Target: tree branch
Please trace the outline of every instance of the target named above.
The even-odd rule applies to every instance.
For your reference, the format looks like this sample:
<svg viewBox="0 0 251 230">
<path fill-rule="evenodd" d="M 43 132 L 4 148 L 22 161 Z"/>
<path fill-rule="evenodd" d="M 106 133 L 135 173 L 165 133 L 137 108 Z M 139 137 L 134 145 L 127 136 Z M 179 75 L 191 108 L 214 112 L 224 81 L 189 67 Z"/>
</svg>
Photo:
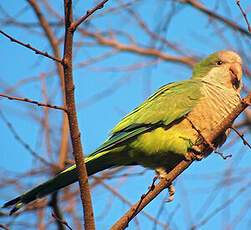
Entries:
<svg viewBox="0 0 251 230">
<path fill-rule="evenodd" d="M 36 0 L 28 0 L 29 3 L 34 11 L 45 34 L 49 42 L 54 55 L 56 58 L 61 59 L 61 53 L 58 40 L 53 31 L 50 24 L 49 23 L 46 19 L 41 10 Z M 59 166 L 62 170 L 65 166 L 64 163 L 67 158 L 68 154 L 68 133 L 69 135 L 68 120 L 67 116 L 64 112 L 61 127 L 61 135 L 59 152 L 58 156 L 59 160 Z M 59 76 L 62 95 L 62 100 L 64 104 L 64 108 L 66 104 L 64 92 L 64 76 L 63 67 L 60 62 L 59 64 L 57 61 L 56 65 L 58 76 Z M 63 23 L 62 21 L 62 25 L 63 27 Z"/>
<path fill-rule="evenodd" d="M 58 205 L 58 192 L 56 192 L 51 195 L 51 198 L 49 204 L 48 202 L 49 207 L 50 205 L 53 211 L 52 215 L 55 219 L 56 220 L 57 228 L 59 230 L 66 230 L 65 226 L 70 229 L 72 229 L 67 226 L 69 226 L 67 222 L 63 220 L 63 217 L 60 209 Z"/>
<path fill-rule="evenodd" d="M 0 97 L 3 97 L 9 99 L 9 100 L 13 100 L 25 102 L 37 105 L 38 106 L 46 107 L 54 109 L 61 110 L 67 112 L 66 108 L 59 106 L 49 104 L 40 102 L 26 98 L 23 98 L 12 96 L 7 95 L 3 94 L 0 93 Z"/>
<path fill-rule="evenodd" d="M 74 31 L 76 30 L 78 26 L 82 23 L 96 11 L 103 8 L 106 2 L 107 4 L 108 0 L 103 0 L 103 1 L 99 3 L 92 9 L 87 11 L 85 15 L 84 15 L 77 20 L 71 24 L 71 30 Z"/>
<path fill-rule="evenodd" d="M 251 34 L 251 27 L 249 22 L 247 18 L 247 15 L 243 9 L 240 3 L 240 0 L 237 0 L 236 3 L 238 6 L 243 16 L 248 27 L 248 30 Z"/>
<path fill-rule="evenodd" d="M 0 33 L 6 37 L 10 39 L 11 42 L 14 42 L 35 52 L 36 54 L 44 56 L 57 62 L 62 63 L 62 60 L 58 58 L 54 57 L 46 52 L 44 52 L 33 47 L 28 43 L 26 44 L 18 40 L 4 32 L 5 31 L 0 30 Z"/>
<path fill-rule="evenodd" d="M 183 160 L 171 171 L 168 174 L 166 178 L 161 179 L 157 185 L 153 186 L 151 190 L 127 211 L 124 216 L 123 216 L 113 225 L 111 229 L 113 230 L 126 228 L 131 220 L 148 204 L 162 191 L 169 186 L 172 182 L 174 180 L 187 168 L 192 164 L 193 160 L 189 161 Z M 250 94 L 239 103 L 239 104 L 225 119 L 207 138 L 208 142 L 212 143 L 216 140 L 219 135 L 232 125 L 232 121 L 237 118 L 240 113 L 250 105 L 251 99 L 251 92 Z M 207 150 L 207 146 L 203 144 L 199 147 L 202 152 L 204 152 Z"/>
<path fill-rule="evenodd" d="M 127 44 L 121 43 L 115 39 L 113 38 L 108 38 L 99 33 L 95 33 L 84 30 L 81 29 L 80 32 L 85 36 L 91 37 L 95 39 L 100 45 L 107 46 L 114 48 L 119 51 L 123 51 L 133 53 L 144 56 L 158 58 L 162 60 L 171 62 L 176 63 L 183 64 L 189 67 L 193 67 L 196 63 L 198 61 L 193 58 L 194 57 L 184 56 L 176 56 L 164 53 L 157 49 L 151 48 L 146 48 L 133 44 Z"/>
<path fill-rule="evenodd" d="M 244 28 L 236 24 L 235 22 L 228 19 L 220 15 L 215 13 L 215 12 L 208 9 L 201 3 L 196 0 L 180 0 L 181 2 L 186 3 L 190 5 L 194 8 L 204 13 L 210 17 L 211 17 L 221 22 L 222 22 L 230 28 L 238 31 L 242 34 L 250 37 L 251 35 L 251 33 Z"/>
<path fill-rule="evenodd" d="M 95 229 L 94 219 L 92 205 L 90 190 L 88 182 L 88 177 L 86 167 L 84 162 L 84 158 L 80 136 L 80 133 L 78 125 L 77 115 L 75 102 L 73 77 L 72 70 L 72 59 L 73 37 L 73 32 L 70 28 L 73 19 L 72 12 L 72 0 L 64 0 L 65 20 L 65 30 L 64 53 L 63 60 L 64 76 L 65 90 L 65 94 L 70 131 L 71 140 L 73 149 L 73 154 L 75 159 L 78 175 L 80 190 L 84 216 L 84 223 L 85 229 L 91 230 Z"/>
</svg>

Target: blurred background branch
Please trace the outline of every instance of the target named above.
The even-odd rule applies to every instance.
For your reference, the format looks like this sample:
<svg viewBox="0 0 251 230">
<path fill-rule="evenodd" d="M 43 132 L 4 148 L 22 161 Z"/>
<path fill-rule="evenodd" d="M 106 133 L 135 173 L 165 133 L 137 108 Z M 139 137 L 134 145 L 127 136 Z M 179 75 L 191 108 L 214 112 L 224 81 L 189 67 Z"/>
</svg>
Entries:
<svg viewBox="0 0 251 230">
<path fill-rule="evenodd" d="M 101 11 L 95 11 L 91 18 L 78 26 L 74 36 L 73 49 L 73 69 L 79 125 L 85 141 L 84 152 L 88 155 L 105 140 L 109 131 L 125 114 L 134 108 L 159 87 L 167 83 L 188 78 L 195 63 L 201 58 L 217 50 L 232 49 L 239 53 L 243 60 L 244 72 L 244 84 L 243 97 L 250 91 L 250 58 L 251 46 L 248 25 L 250 17 L 251 5 L 249 1 L 240 1 L 242 12 L 235 1 L 159 0 L 152 2 L 141 0 L 109 0 Z M 242 139 L 233 133 L 220 151 L 225 154 L 231 153 L 232 157 L 224 161 L 220 156 L 213 154 L 205 160 L 195 163 L 176 180 L 176 199 L 171 203 L 166 204 L 167 193 L 163 192 L 130 223 L 129 228 L 136 229 L 187 229 L 204 227 L 206 229 L 247 229 L 251 222 L 250 203 L 250 150 L 243 144 Z M 63 76 L 63 69 L 61 64 L 64 39 L 64 15 L 62 1 L 32 0 L 25 1 L 0 1 L 0 29 L 15 39 L 40 51 L 44 56 L 49 55 L 57 61 L 52 61 L 11 42 L 2 35 L 0 37 L 1 68 L 0 77 L 0 94 L 22 99 L 26 98 L 47 105 L 62 105 L 62 109 L 66 107 Z M 67 113 L 45 107 L 39 107 L 16 101 L 0 98 L 1 115 L 0 120 L 1 167 L 0 198 L 1 203 L 54 175 L 74 162 L 69 139 Z M 128 167 L 105 171 L 89 179 L 91 187 L 97 229 L 108 229 L 146 191 L 154 175 L 152 171 L 144 170 L 140 167 Z M 10 218 L 3 213 L 0 217 L 0 224 L 7 229 L 62 229 L 67 227 L 59 220 L 66 221 L 72 229 L 82 229 L 79 192 L 76 184 L 62 190 L 55 195 L 41 199 L 27 206 L 22 213 Z M 246 109 L 233 125 L 240 133 L 245 135 L 246 142 L 251 143 L 251 109 Z M 98 5 L 102 1 L 73 1 L 74 21 L 85 17 L 87 11 Z M 50 215 L 55 212 L 58 220 Z"/>
</svg>

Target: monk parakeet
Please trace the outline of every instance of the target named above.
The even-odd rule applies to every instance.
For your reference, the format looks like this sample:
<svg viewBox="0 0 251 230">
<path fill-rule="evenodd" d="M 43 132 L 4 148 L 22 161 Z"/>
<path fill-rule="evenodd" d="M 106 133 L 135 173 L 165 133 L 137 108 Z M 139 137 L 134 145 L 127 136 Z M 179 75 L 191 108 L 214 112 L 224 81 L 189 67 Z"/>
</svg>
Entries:
<svg viewBox="0 0 251 230">
<path fill-rule="evenodd" d="M 186 159 L 187 152 L 197 146 L 203 137 L 205 141 L 208 136 L 236 106 L 240 101 L 240 92 L 242 85 L 242 61 L 238 54 L 232 51 L 220 51 L 210 55 L 194 66 L 191 79 L 168 84 L 162 87 L 139 106 L 121 120 L 113 129 L 110 136 L 104 143 L 85 159 L 88 175 L 91 175 L 106 169 L 117 166 L 138 165 L 157 170 L 168 172 L 183 159 Z M 37 199 L 45 196 L 77 181 L 77 175 L 76 166 L 73 165 L 60 173 L 52 179 L 39 185 L 16 198 L 5 203 L 3 207 L 14 206 L 11 213 L 16 211 L 25 205 Z M 225 140 L 224 135 L 219 140 L 214 146 L 220 145 Z"/>
</svg>

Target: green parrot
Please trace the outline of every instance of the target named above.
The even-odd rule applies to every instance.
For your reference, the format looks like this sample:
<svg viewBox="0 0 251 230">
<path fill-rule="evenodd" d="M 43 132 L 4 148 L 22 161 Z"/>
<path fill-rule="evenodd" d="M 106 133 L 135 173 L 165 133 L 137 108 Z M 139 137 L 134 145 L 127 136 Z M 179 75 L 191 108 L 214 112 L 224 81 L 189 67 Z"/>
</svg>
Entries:
<svg viewBox="0 0 251 230">
<path fill-rule="evenodd" d="M 187 152 L 196 148 L 201 139 L 205 140 L 224 119 L 236 106 L 240 101 L 240 93 L 242 86 L 242 62 L 240 56 L 232 51 L 224 50 L 212 54 L 195 65 L 191 78 L 187 80 L 171 83 L 162 87 L 139 106 L 121 120 L 113 129 L 110 136 L 104 143 L 85 159 L 86 168 L 89 176 L 106 169 L 118 166 L 141 165 L 148 168 L 154 169 L 161 174 L 168 172 L 182 160 L 187 159 Z M 43 197 L 75 182 L 78 180 L 77 174 L 76 165 L 75 164 L 63 171 L 50 180 L 5 203 L 3 207 L 14 206 L 10 213 L 12 214 L 25 205 L 39 198 Z M 215 147 L 219 146 L 225 141 L 227 132 L 222 135 L 216 143 L 212 143 Z M 211 148 L 209 152 L 214 150 Z"/>
</svg>

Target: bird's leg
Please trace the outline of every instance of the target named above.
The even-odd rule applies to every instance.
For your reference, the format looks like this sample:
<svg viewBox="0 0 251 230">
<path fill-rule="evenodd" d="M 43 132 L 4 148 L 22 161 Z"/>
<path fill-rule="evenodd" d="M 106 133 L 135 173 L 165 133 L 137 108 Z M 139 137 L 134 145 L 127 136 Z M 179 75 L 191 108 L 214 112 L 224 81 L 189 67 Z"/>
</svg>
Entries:
<svg viewBox="0 0 251 230">
<path fill-rule="evenodd" d="M 199 161 L 203 159 L 205 156 L 206 155 L 202 152 L 200 150 L 197 146 L 194 146 L 192 147 L 188 150 L 190 151 L 184 154 L 186 160 L 191 161 L 191 160 L 195 160 Z"/>
<path fill-rule="evenodd" d="M 156 168 L 155 171 L 156 173 L 158 178 L 161 179 L 165 179 L 167 177 L 167 173 L 165 169 L 161 167 L 160 168 Z"/>
<path fill-rule="evenodd" d="M 201 151 L 198 146 L 203 143 L 202 142 L 199 138 L 194 144 L 190 139 L 184 137 L 180 137 L 189 142 L 190 148 L 188 148 L 188 153 L 187 151 L 184 155 L 185 159 L 189 161 L 194 160 L 200 161 L 201 160 L 205 157 L 205 154 L 202 152 Z"/>
<path fill-rule="evenodd" d="M 159 168 L 155 169 L 155 171 L 157 175 L 160 180 L 163 179 L 167 178 L 168 173 L 166 171 L 164 168 Z M 170 202 L 174 200 L 175 190 L 175 188 L 173 184 L 172 183 L 168 186 L 168 190 L 169 196 L 167 202 Z"/>
<path fill-rule="evenodd" d="M 201 130 L 200 131 L 186 115 L 186 118 L 190 123 L 192 127 L 192 128 L 196 130 L 198 134 L 198 139 L 197 139 L 195 144 L 193 143 L 191 143 L 190 152 L 184 155 L 187 160 L 201 160 L 206 157 L 213 151 L 215 151 L 216 147 L 209 141 L 205 137 L 202 133 Z M 203 145 L 207 148 L 206 150 L 202 152 L 198 146 L 201 146 L 199 145 Z"/>
</svg>

